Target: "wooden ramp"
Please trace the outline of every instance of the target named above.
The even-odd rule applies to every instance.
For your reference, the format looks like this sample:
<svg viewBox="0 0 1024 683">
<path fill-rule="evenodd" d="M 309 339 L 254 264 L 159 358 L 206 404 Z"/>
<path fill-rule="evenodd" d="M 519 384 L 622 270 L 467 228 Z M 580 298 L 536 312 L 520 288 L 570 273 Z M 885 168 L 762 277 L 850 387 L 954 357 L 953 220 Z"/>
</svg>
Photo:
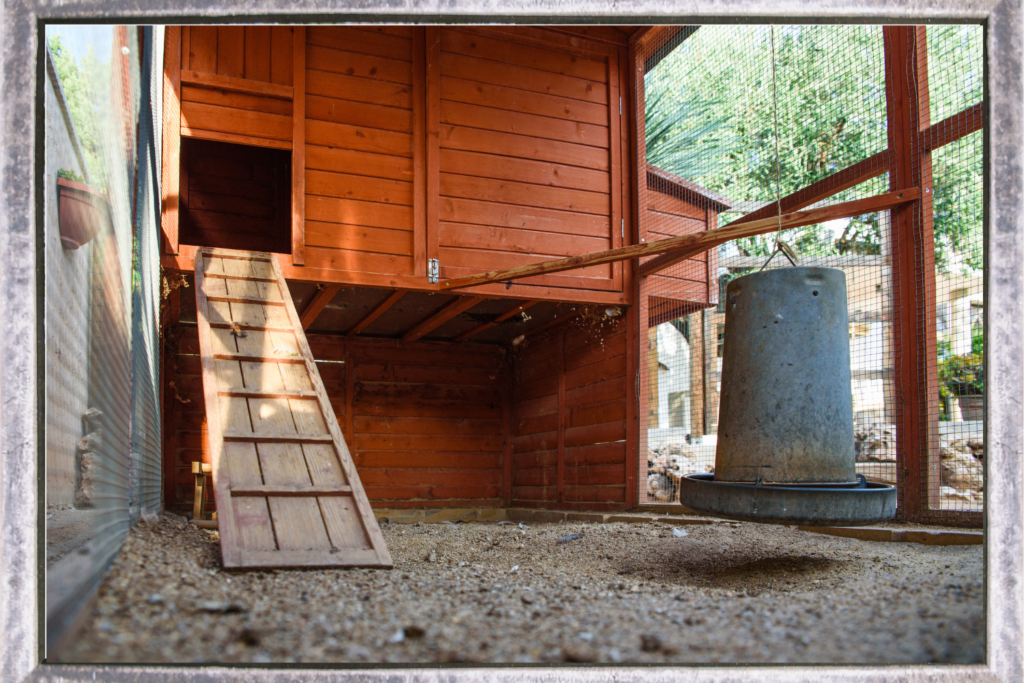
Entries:
<svg viewBox="0 0 1024 683">
<path fill-rule="evenodd" d="M 269 254 L 203 248 L 196 253 L 195 276 L 203 382 L 223 563 L 224 567 L 338 567 L 359 566 L 392 567 L 392 562 L 338 425 L 278 263 Z"/>
</svg>

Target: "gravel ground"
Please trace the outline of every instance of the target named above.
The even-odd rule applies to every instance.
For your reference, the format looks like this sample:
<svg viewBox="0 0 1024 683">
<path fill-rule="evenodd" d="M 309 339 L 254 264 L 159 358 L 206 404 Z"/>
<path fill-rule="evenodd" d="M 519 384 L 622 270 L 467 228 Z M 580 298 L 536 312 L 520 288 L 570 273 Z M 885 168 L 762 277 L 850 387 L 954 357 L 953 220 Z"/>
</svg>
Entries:
<svg viewBox="0 0 1024 683">
<path fill-rule="evenodd" d="M 321 570 L 221 571 L 217 532 L 200 531 L 168 513 L 135 528 L 101 588 L 93 612 L 77 641 L 59 656 L 65 662 L 154 663 L 318 663 L 554 663 L 981 663 L 984 655 L 983 546 L 938 547 L 903 543 L 874 543 L 813 534 L 785 527 L 742 523 L 680 526 L 687 534 L 679 537 L 667 524 L 538 524 L 524 528 L 510 523 L 382 525 L 396 567 L 392 570 Z"/>
</svg>

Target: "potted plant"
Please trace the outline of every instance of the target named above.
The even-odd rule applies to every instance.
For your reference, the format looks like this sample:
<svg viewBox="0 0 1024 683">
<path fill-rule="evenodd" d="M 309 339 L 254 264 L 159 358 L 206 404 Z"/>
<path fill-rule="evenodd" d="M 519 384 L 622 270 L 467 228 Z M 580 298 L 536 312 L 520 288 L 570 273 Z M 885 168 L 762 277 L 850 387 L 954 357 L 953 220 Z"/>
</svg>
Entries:
<svg viewBox="0 0 1024 683">
<path fill-rule="evenodd" d="M 982 352 L 977 351 L 967 354 L 955 355 L 947 357 L 939 363 L 939 372 L 940 394 L 943 398 L 956 397 L 964 420 L 982 420 L 984 415 L 984 376 Z"/>
<path fill-rule="evenodd" d="M 109 221 L 109 204 L 105 196 L 98 190 L 84 183 L 82 178 L 73 171 L 61 169 L 57 173 L 58 199 L 58 218 L 61 243 L 65 249 L 77 249 L 92 240 Z"/>
</svg>

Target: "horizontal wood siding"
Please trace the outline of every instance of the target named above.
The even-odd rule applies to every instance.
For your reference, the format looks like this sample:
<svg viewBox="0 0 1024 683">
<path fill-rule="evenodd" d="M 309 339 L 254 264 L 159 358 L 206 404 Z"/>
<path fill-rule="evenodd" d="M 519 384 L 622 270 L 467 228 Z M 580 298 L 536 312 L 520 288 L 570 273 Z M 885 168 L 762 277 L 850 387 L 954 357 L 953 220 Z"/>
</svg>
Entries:
<svg viewBox="0 0 1024 683">
<path fill-rule="evenodd" d="M 611 48 L 598 55 L 578 53 L 562 43 L 540 48 L 488 29 L 445 28 L 441 30 L 440 86 L 439 256 L 442 277 L 457 277 L 499 268 L 613 248 L 613 197 L 610 115 L 618 116 L 618 101 L 610 112 L 609 60 L 618 59 Z M 620 290 L 613 274 L 618 265 L 603 265 L 563 274 L 530 278 L 528 284 L 595 290 Z"/>
<path fill-rule="evenodd" d="M 389 275 L 412 275 L 414 246 L 412 50 L 412 28 L 391 26 L 386 33 L 351 27 L 314 27 L 307 28 L 306 75 L 306 266 Z M 364 480 L 372 500 L 376 485 Z"/>
<path fill-rule="evenodd" d="M 623 32 L 606 28 L 338 26 L 305 26 L 304 67 L 298 64 L 292 47 L 302 34 L 287 26 L 182 26 L 180 65 L 172 77 L 180 76 L 180 136 L 290 151 L 296 161 L 293 235 L 294 261 L 282 264 L 288 276 L 311 281 L 428 290 L 427 259 L 439 258 L 443 279 L 467 276 L 510 265 L 524 265 L 621 246 L 630 229 L 626 163 L 631 138 L 619 109 L 626 52 L 621 49 Z M 629 267 L 616 263 L 475 289 L 473 293 L 504 297 L 615 304 L 630 303 Z M 166 269 L 191 270 L 175 241 L 162 259 Z M 296 128 L 292 111 L 302 111 L 303 120 Z M 295 79 L 293 68 L 303 69 L 304 81 Z"/>
<path fill-rule="evenodd" d="M 536 339 L 531 339 L 515 363 L 513 399 L 513 506 L 596 510 L 626 508 L 626 406 L 629 384 L 626 378 L 626 325 L 624 316 L 613 324 L 580 326 L 580 321 L 570 321 Z M 562 492 L 560 501 L 558 475 L 560 457 L 562 461 Z M 563 447 L 559 453 L 559 423 L 564 425 Z M 559 400 L 559 387 L 564 389 L 564 400 Z"/>
<path fill-rule="evenodd" d="M 378 507 L 456 507 L 501 505 L 503 428 L 502 411 L 502 351 L 494 348 L 467 349 L 464 345 L 416 343 L 405 346 L 340 342 L 337 337 L 314 335 L 308 337 L 322 379 L 369 499 Z M 165 446 L 165 472 L 173 471 L 166 497 L 179 513 L 192 510 L 194 483 L 191 461 L 211 462 L 206 437 L 204 402 L 197 333 L 195 327 L 176 327 L 171 332 L 165 376 L 165 409 L 168 413 Z"/>
<path fill-rule="evenodd" d="M 717 269 L 717 249 L 713 249 L 700 255 L 683 261 L 645 279 L 643 291 L 660 300 L 677 302 L 673 318 L 717 303 L 717 290 L 712 285 Z M 643 217 L 648 241 L 701 232 L 718 226 L 709 225 L 709 218 L 713 223 L 718 215 L 700 203 L 657 191 L 654 187 L 647 187 L 647 206 Z"/>
<path fill-rule="evenodd" d="M 257 84 L 292 85 L 292 42 L 294 30 L 290 27 L 244 26 L 193 26 L 182 28 L 182 71 L 195 72 L 199 77 L 218 76 L 241 80 L 242 86 L 247 82 L 255 89 Z M 187 85 L 187 78 L 182 85 L 181 110 L 182 136 L 285 149 L 291 148 L 291 105 L 288 101 L 264 95 L 240 93 L 206 86 Z"/>
</svg>

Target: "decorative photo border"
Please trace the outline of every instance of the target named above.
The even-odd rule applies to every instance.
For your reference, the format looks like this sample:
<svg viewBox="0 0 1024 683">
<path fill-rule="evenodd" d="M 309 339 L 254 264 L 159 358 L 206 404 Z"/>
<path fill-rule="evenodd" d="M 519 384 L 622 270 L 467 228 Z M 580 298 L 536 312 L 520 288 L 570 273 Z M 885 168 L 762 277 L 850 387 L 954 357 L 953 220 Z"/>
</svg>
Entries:
<svg viewBox="0 0 1024 683">
<path fill-rule="evenodd" d="M 0 268 L 0 482 L 0 679 L 7 681 L 273 681 L 617 681 L 657 682 L 683 679 L 711 683 L 746 680 L 794 683 L 798 681 L 1019 681 L 1024 679 L 1022 648 L 1024 479 L 1021 466 L 1024 432 L 1024 164 L 1024 83 L 1021 66 L 1024 26 L 1021 0 L 784 0 L 769 4 L 747 0 L 580 0 L 552 3 L 541 0 L 449 0 L 442 2 L 403 0 L 348 0 L 305 3 L 294 0 L 250 0 L 233 6 L 205 0 L 137 0 L 133 3 L 99 0 L 56 3 L 39 0 L 8 0 L 0 16 Z M 987 105 L 985 130 L 986 178 L 986 316 L 988 413 L 986 423 L 986 664 L 973 666 L 757 667 L 536 667 L 370 668 L 278 668 L 50 665 L 43 662 L 44 500 L 42 406 L 44 388 L 42 299 L 42 196 L 38 178 L 43 162 L 43 36 L 46 23 L 200 23 L 204 21 L 299 23 L 332 22 L 387 23 L 770 23 L 982 23 L 985 27 Z"/>
</svg>

